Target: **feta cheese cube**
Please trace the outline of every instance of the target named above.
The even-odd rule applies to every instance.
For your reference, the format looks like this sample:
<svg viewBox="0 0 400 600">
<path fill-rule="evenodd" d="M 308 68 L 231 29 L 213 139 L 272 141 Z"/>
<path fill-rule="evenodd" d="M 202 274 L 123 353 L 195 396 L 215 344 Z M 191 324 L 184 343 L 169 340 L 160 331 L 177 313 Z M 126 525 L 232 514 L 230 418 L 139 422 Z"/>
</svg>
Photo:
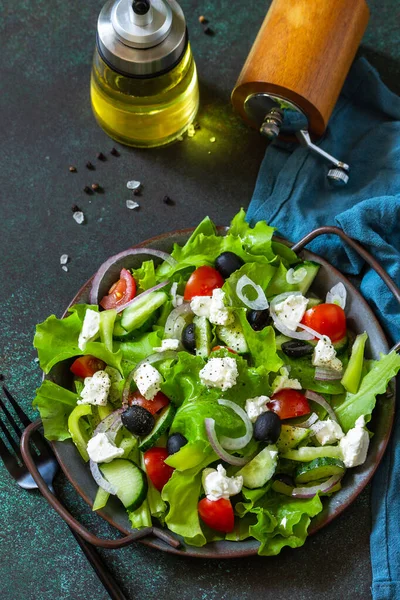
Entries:
<svg viewBox="0 0 400 600">
<path fill-rule="evenodd" d="M 84 378 L 84 387 L 81 393 L 81 399 L 76 403 L 79 404 L 106 405 L 109 391 L 110 390 L 111 382 L 109 374 L 103 370 L 99 370 L 91 377 Z"/>
<path fill-rule="evenodd" d="M 289 329 L 295 331 L 303 317 L 309 300 L 299 293 L 293 293 L 281 302 L 275 305 L 275 310 L 276 314 L 282 323 Z"/>
<path fill-rule="evenodd" d="M 302 388 L 301 383 L 296 379 L 289 379 L 289 371 L 287 367 L 282 367 L 280 370 L 280 375 L 277 376 L 272 383 L 272 388 L 273 394 L 283 389 L 287 389 L 288 388 L 292 389 L 301 390 Z"/>
<path fill-rule="evenodd" d="M 234 317 L 227 307 L 226 307 L 224 302 L 225 294 L 223 290 L 219 288 L 213 290 L 212 296 L 195 296 L 191 301 L 191 308 L 196 316 L 205 316 L 213 324 L 226 326 L 234 321 Z"/>
<path fill-rule="evenodd" d="M 237 494 L 241 491 L 243 484 L 243 476 L 231 477 L 226 477 L 226 471 L 220 463 L 216 470 L 212 468 L 207 468 L 203 470 L 202 477 L 202 484 L 207 498 L 212 501 L 216 501 L 222 498 L 229 499 L 229 497 Z"/>
<path fill-rule="evenodd" d="M 261 395 L 262 396 L 251 398 L 246 400 L 245 410 L 251 422 L 254 423 L 260 415 L 269 410 L 267 404 L 270 400 L 269 396 Z"/>
<path fill-rule="evenodd" d="M 134 380 L 138 388 L 140 393 L 148 400 L 152 400 L 156 394 L 160 391 L 163 380 L 162 376 L 157 369 L 148 363 L 144 363 L 138 368 L 133 377 Z"/>
<path fill-rule="evenodd" d="M 236 380 L 238 376 L 238 370 L 235 358 L 227 357 L 225 358 L 211 358 L 199 373 L 201 383 L 206 386 L 218 388 L 224 391 L 232 387 L 236 384 Z"/>
<path fill-rule="evenodd" d="M 312 360 L 312 364 L 317 367 L 327 368 L 338 371 L 338 372 L 342 371 L 343 366 L 341 361 L 336 356 L 336 351 L 329 337 L 324 335 L 323 338 L 319 340 L 314 350 Z"/>
<path fill-rule="evenodd" d="M 340 440 L 339 444 L 343 454 L 343 461 L 346 467 L 349 468 L 359 466 L 365 462 L 368 450 L 370 438 L 368 432 L 365 428 L 365 420 L 363 416 L 357 419 L 354 428 L 350 429 L 344 437 Z"/>
<path fill-rule="evenodd" d="M 78 342 L 78 347 L 83 351 L 87 343 L 94 340 L 98 336 L 100 327 L 100 313 L 97 312 L 91 309 L 87 309 L 85 315 L 83 322 L 81 331 L 79 335 Z"/>
<path fill-rule="evenodd" d="M 179 346 L 180 343 L 178 339 L 170 338 L 172 339 L 163 339 L 161 342 L 161 346 L 159 347 L 155 347 L 153 348 L 154 352 L 164 352 L 170 350 L 176 350 L 180 347 Z"/>
<path fill-rule="evenodd" d="M 87 447 L 87 451 L 90 459 L 97 463 L 106 463 L 111 462 L 115 458 L 122 457 L 124 453 L 124 449 L 119 448 L 112 444 L 106 434 L 107 433 L 99 433 L 89 440 Z"/>
<path fill-rule="evenodd" d="M 344 434 L 339 424 L 331 419 L 328 419 L 324 421 L 320 421 L 315 425 L 318 425 L 318 429 L 316 431 L 315 436 L 319 443 L 323 446 L 327 444 L 332 444 L 344 437 Z"/>
</svg>

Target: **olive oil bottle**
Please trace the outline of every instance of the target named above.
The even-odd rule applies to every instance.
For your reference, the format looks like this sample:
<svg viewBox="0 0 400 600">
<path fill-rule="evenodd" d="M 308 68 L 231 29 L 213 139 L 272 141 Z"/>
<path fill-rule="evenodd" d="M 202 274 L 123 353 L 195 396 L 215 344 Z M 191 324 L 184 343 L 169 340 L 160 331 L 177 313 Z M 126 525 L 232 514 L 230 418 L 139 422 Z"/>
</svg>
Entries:
<svg viewBox="0 0 400 600">
<path fill-rule="evenodd" d="M 97 30 L 97 42 L 94 56 L 91 80 L 91 98 L 93 110 L 97 121 L 107 134 L 123 144 L 138 147 L 153 147 L 168 144 L 180 136 L 195 118 L 199 102 L 198 84 L 196 68 L 188 40 L 185 18 L 181 9 L 175 0 L 109 0 L 100 13 Z"/>
</svg>

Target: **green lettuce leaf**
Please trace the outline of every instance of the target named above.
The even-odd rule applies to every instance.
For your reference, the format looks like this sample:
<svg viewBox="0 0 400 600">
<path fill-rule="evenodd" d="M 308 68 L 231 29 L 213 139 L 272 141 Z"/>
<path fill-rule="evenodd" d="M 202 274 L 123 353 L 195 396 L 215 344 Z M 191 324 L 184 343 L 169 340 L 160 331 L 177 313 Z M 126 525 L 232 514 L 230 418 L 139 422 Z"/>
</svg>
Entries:
<svg viewBox="0 0 400 600">
<path fill-rule="evenodd" d="M 168 514 L 166 515 L 165 522 L 169 529 L 175 533 L 184 537 L 186 543 L 197 547 L 202 546 L 208 542 L 202 530 L 200 523 L 197 506 L 201 492 L 201 480 L 202 470 L 215 459 L 213 453 L 208 456 L 205 454 L 203 462 L 199 465 L 191 469 L 183 471 L 174 471 L 172 476 L 162 490 L 162 499 L 169 504 Z"/>
<path fill-rule="evenodd" d="M 235 216 L 232 221 L 229 230 L 229 235 L 239 237 L 243 244 L 244 248 L 253 254 L 261 254 L 267 257 L 269 261 L 274 260 L 275 254 L 272 249 L 272 238 L 275 228 L 271 227 L 264 221 L 258 221 L 254 227 L 250 227 L 248 223 L 245 221 L 246 215 L 245 211 L 242 208 Z"/>
<path fill-rule="evenodd" d="M 140 507 L 134 511 L 128 511 L 128 517 L 130 522 L 133 529 L 139 529 L 145 527 L 151 527 L 152 525 L 151 513 L 150 512 L 148 500 L 146 499 Z"/>
<path fill-rule="evenodd" d="M 236 313 L 240 321 L 246 340 L 253 362 L 256 367 L 262 367 L 268 371 L 278 372 L 283 365 L 283 361 L 279 356 L 276 350 L 275 335 L 273 328 L 269 326 L 259 331 L 255 331 L 248 322 L 245 309 L 239 309 Z"/>
<path fill-rule="evenodd" d="M 303 389 L 308 389 L 323 394 L 330 394 L 334 395 L 344 393 L 344 388 L 339 381 L 315 381 L 315 367 L 312 365 L 309 357 L 305 357 L 293 359 L 288 357 L 282 353 L 278 352 L 285 365 L 290 367 L 290 378 L 294 378 L 299 380 Z"/>
<path fill-rule="evenodd" d="M 68 427 L 68 417 L 77 404 L 78 395 L 48 380 L 44 380 L 41 386 L 37 389 L 35 398 L 33 404 L 39 411 L 43 423 L 45 436 L 49 440 L 53 440 L 62 441 L 71 437 Z"/>
<path fill-rule="evenodd" d="M 263 290 L 265 290 L 276 271 L 276 268 L 269 264 L 260 266 L 258 263 L 245 263 L 242 267 L 233 273 L 225 282 L 222 288 L 225 293 L 228 302 L 231 306 L 238 307 L 246 307 L 238 297 L 236 293 L 237 282 L 243 275 L 247 275 L 255 284 L 260 286 Z M 256 293 L 250 288 L 245 288 L 246 294 L 250 300 L 253 300 L 252 293 Z"/>
<path fill-rule="evenodd" d="M 186 400 L 193 399 L 207 392 L 207 389 L 200 383 L 199 372 L 204 366 L 205 362 L 201 357 L 192 355 L 187 352 L 179 352 L 176 361 L 166 361 L 159 366 L 159 370 L 165 379 L 165 381 L 161 386 L 162 391 L 168 396 L 173 403 L 179 406 Z"/>
<path fill-rule="evenodd" d="M 371 369 L 362 379 L 358 392 L 354 394 L 347 392 L 342 403 L 338 406 L 335 405 L 335 409 L 340 425 L 345 432 L 354 427 L 356 419 L 364 414 L 366 422 L 370 420 L 372 412 L 376 403 L 376 396 L 386 392 L 389 382 L 398 372 L 400 368 L 400 355 L 395 352 L 391 352 L 390 354 L 386 355 L 381 354 L 379 361 L 375 361 Z"/>
<path fill-rule="evenodd" d="M 39 359 L 40 368 L 47 374 L 55 364 L 69 358 L 85 355 L 92 355 L 109 365 L 121 371 L 121 364 L 122 354 L 119 352 L 112 352 L 106 348 L 105 344 L 96 341 L 87 343 L 84 352 L 78 346 L 78 338 L 81 331 L 85 313 L 88 308 L 92 310 L 98 311 L 98 307 L 90 305 L 80 304 L 72 307 L 67 311 L 71 314 L 63 319 L 59 319 L 53 315 L 49 317 L 42 323 L 36 326 L 36 332 L 34 338 L 34 346 L 37 350 Z"/>
<path fill-rule="evenodd" d="M 137 269 L 132 269 L 132 274 L 135 280 L 137 287 L 137 294 L 141 293 L 146 290 L 151 288 L 156 285 L 156 279 L 155 268 L 153 260 L 143 261 L 142 266 Z"/>
</svg>

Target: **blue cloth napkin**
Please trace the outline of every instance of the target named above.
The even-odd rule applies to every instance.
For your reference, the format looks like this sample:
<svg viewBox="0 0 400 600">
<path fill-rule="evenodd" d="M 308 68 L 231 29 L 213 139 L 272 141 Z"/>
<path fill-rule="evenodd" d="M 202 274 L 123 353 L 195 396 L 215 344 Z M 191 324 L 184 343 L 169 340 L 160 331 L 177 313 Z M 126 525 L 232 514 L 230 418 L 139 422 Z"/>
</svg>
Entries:
<svg viewBox="0 0 400 600">
<path fill-rule="evenodd" d="M 280 143 L 269 146 L 261 166 L 254 194 L 246 218 L 252 224 L 262 219 L 275 226 L 284 237 L 295 242 L 317 226 L 334 225 L 341 227 L 347 234 L 362 243 L 378 260 L 400 287 L 400 99 L 383 84 L 374 68 L 364 59 L 359 59 L 353 66 L 348 76 L 326 132 L 318 144 L 327 152 L 350 165 L 350 181 L 344 188 L 331 188 L 326 178 L 327 165 L 298 145 Z M 400 600 L 400 498 L 397 482 L 400 472 L 400 415 L 397 414 L 392 440 L 373 482 L 371 552 L 373 579 L 372 592 L 374 600 Z M 365 268 L 365 262 L 335 236 L 324 236 L 311 243 L 308 248 L 324 257 L 346 274 L 362 274 L 361 291 L 381 321 L 389 338 L 394 342 L 400 341 L 400 310 L 391 293 L 375 272 Z"/>
</svg>

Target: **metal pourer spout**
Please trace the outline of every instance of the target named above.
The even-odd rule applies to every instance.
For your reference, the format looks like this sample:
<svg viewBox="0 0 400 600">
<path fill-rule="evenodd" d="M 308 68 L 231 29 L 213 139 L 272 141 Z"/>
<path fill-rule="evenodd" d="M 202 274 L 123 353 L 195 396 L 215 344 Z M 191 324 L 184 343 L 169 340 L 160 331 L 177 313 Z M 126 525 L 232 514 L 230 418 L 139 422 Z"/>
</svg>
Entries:
<svg viewBox="0 0 400 600">
<path fill-rule="evenodd" d="M 147 13 L 150 9 L 150 1 L 148 0 L 133 0 L 132 7 L 135 14 L 139 15 L 143 15 Z"/>
<path fill-rule="evenodd" d="M 281 127 L 283 123 L 283 119 L 284 115 L 282 110 L 278 108 L 272 108 L 266 115 L 260 128 L 260 133 L 266 137 L 271 141 L 274 141 L 279 135 Z"/>
<path fill-rule="evenodd" d="M 130 13 L 131 20 L 136 26 L 143 27 L 150 24 L 153 20 L 153 11 L 150 0 L 133 0 L 132 5 L 132 10 Z"/>
</svg>

